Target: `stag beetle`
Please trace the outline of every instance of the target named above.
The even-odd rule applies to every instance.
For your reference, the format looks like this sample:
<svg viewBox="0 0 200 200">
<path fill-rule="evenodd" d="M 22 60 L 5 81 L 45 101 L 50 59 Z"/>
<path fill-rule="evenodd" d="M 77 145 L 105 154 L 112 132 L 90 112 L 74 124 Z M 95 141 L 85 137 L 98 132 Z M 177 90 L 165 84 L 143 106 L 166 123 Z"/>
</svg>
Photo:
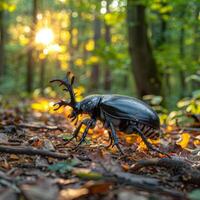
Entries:
<svg viewBox="0 0 200 200">
<path fill-rule="evenodd" d="M 69 117 L 73 121 L 78 118 L 78 114 L 89 114 L 90 117 L 83 120 L 76 128 L 70 141 L 77 137 L 82 125 L 86 125 L 85 129 L 78 145 L 77 144 L 77 148 L 85 139 L 89 129 L 94 127 L 98 119 L 103 123 L 105 128 L 109 129 L 109 136 L 111 141 L 109 146 L 114 145 L 118 148 L 123 155 L 123 153 L 119 145 L 118 138 L 116 132 L 116 130 L 129 134 L 137 132 L 144 142 L 149 149 L 163 154 L 167 154 L 162 152 L 156 148 L 152 146 L 152 144 L 148 142 L 147 138 L 157 137 L 159 132 L 155 131 L 160 129 L 160 123 L 159 118 L 157 114 L 153 109 L 143 102 L 135 98 L 126 96 L 118 95 L 92 95 L 85 97 L 82 101 L 78 102 L 76 101 L 75 94 L 73 89 L 74 77 L 69 71 L 64 79 L 54 79 L 49 82 L 58 82 L 61 84 L 59 86 L 63 85 L 67 88 L 62 89 L 69 92 L 71 98 L 66 101 L 62 100 L 54 104 L 54 106 L 59 106 L 53 110 L 57 110 L 63 106 L 69 106 L 73 109 Z"/>
</svg>

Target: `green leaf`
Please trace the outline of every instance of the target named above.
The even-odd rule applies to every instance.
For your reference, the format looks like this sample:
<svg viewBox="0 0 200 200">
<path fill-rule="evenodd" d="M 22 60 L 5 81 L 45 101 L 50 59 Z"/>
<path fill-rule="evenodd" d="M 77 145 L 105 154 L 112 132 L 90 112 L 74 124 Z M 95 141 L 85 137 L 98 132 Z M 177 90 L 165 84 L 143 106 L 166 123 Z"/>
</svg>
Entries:
<svg viewBox="0 0 200 200">
<path fill-rule="evenodd" d="M 195 99 L 200 98 L 200 90 L 196 90 L 192 92 L 192 95 Z"/>
<path fill-rule="evenodd" d="M 73 159 L 69 161 L 59 162 L 48 167 L 49 169 L 50 170 L 58 172 L 62 174 L 69 172 L 71 172 L 75 166 L 76 166 L 80 163 L 75 159 Z"/>
<path fill-rule="evenodd" d="M 89 180 L 98 180 L 103 178 L 102 174 L 95 172 L 77 172 L 76 174 L 79 178 Z"/>
<path fill-rule="evenodd" d="M 194 190 L 188 194 L 190 200 L 200 200 L 200 189 L 196 189 Z"/>
</svg>

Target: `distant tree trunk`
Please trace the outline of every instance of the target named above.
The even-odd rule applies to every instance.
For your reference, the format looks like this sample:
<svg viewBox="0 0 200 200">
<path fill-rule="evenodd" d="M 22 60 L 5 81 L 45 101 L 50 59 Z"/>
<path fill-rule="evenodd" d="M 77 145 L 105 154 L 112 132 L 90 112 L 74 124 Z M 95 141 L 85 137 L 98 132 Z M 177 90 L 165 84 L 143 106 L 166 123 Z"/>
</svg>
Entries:
<svg viewBox="0 0 200 200">
<path fill-rule="evenodd" d="M 92 68 L 91 77 L 91 85 L 90 90 L 93 91 L 91 90 L 96 90 L 98 88 L 99 84 L 99 63 L 95 63 Z M 101 22 L 99 16 L 99 12 L 97 12 L 97 13 L 94 20 L 94 37 L 95 49 L 99 48 L 98 47 L 98 42 L 101 36 Z"/>
<path fill-rule="evenodd" d="M 163 44 L 166 42 L 166 36 L 167 24 L 166 20 L 163 19 L 161 15 L 161 32 L 160 43 Z"/>
<path fill-rule="evenodd" d="M 45 71 L 46 62 L 46 58 L 45 58 L 41 60 L 41 64 L 40 71 L 41 69 L 40 74 L 40 83 L 41 95 L 44 95 L 44 90 L 45 86 L 44 88 L 45 78 L 45 73 L 46 69 Z"/>
<path fill-rule="evenodd" d="M 200 11 L 200 4 L 198 3 L 197 2 L 194 13 L 195 14 L 194 18 L 195 16 L 194 22 L 195 20 L 195 23 L 193 27 L 194 27 L 194 36 L 193 51 L 193 58 L 197 61 L 199 57 L 200 41 L 200 37 L 199 32 L 200 32 L 198 19 Z"/>
<path fill-rule="evenodd" d="M 185 55 L 184 43 L 185 37 L 185 29 L 183 25 L 182 25 L 180 30 L 179 45 L 179 49 L 180 59 L 183 60 Z M 180 68 L 179 77 L 180 77 L 181 89 L 181 97 L 183 97 L 185 92 L 186 87 L 185 80 L 185 74 L 184 69 Z M 181 20 L 184 17 L 184 13 L 183 11 L 180 17 Z"/>
<path fill-rule="evenodd" d="M 194 39 L 192 51 L 192 56 L 195 62 L 198 62 L 200 58 L 199 54 L 200 46 L 200 34 L 199 36 L 200 30 L 199 25 L 199 21 L 198 17 L 199 19 L 200 8 L 200 4 L 197 2 L 194 9 L 194 19 L 193 19 L 195 23 L 194 23 L 193 27 L 193 31 Z M 197 81 L 193 81 L 193 89 L 195 90 L 200 88 L 200 84 L 199 80 L 197 83 Z"/>
<path fill-rule="evenodd" d="M 104 78 L 104 88 L 107 92 L 108 91 L 111 89 L 111 73 L 108 63 L 105 67 L 104 65 L 105 69 Z M 105 40 L 108 46 L 111 44 L 111 27 L 105 23 Z M 111 12 L 110 11 L 109 8 L 110 0 L 107 0 L 106 9 L 107 9 L 107 13 Z"/>
<path fill-rule="evenodd" d="M 137 91 L 139 98 L 147 94 L 152 94 L 161 95 L 161 82 L 159 78 L 159 75 L 156 63 L 154 59 L 152 51 L 149 40 L 147 34 L 147 26 L 145 18 L 145 6 L 133 0 L 127 0 L 127 13 L 128 27 L 129 45 L 130 57 L 131 55 L 132 70 L 135 78 Z"/>
<path fill-rule="evenodd" d="M 4 72 L 4 69 L 5 65 L 4 67 L 5 61 L 4 63 L 5 55 L 4 47 L 5 39 L 4 20 L 4 12 L 2 9 L 0 12 L 0 80 L 3 76 Z"/>
<path fill-rule="evenodd" d="M 70 14 L 70 26 L 69 31 L 70 35 L 69 44 L 69 52 L 70 56 L 69 67 L 71 69 L 73 69 L 74 62 L 73 58 L 74 60 L 73 55 L 74 57 L 73 46 L 73 33 L 72 35 L 73 27 L 73 23 L 74 19 L 73 21 L 72 11 Z"/>
<path fill-rule="evenodd" d="M 30 93 L 32 92 L 33 88 L 33 80 L 34 74 L 33 70 L 34 66 L 33 51 L 33 47 L 32 44 L 34 39 L 35 33 L 35 26 L 37 22 L 37 16 L 38 4 L 38 0 L 33 0 L 33 4 L 32 17 L 33 21 L 32 24 L 32 28 L 31 33 L 29 46 L 27 54 L 27 82 L 26 84 L 27 88 L 27 92 Z"/>
</svg>

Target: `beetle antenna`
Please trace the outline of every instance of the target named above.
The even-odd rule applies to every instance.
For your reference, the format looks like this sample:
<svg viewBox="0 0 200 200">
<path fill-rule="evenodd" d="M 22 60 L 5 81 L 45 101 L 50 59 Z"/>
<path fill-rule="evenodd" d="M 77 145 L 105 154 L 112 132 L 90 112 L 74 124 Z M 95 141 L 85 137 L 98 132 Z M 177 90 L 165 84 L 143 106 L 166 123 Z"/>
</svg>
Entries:
<svg viewBox="0 0 200 200">
<path fill-rule="evenodd" d="M 67 102 L 67 105 L 72 106 L 70 107 L 75 108 L 76 104 L 75 94 L 72 86 L 74 82 L 75 78 L 74 75 L 71 75 L 71 72 L 67 72 L 66 77 L 63 78 L 65 79 L 55 79 L 50 81 L 50 83 L 57 82 L 61 83 L 58 85 L 60 86 L 64 85 L 66 87 L 62 90 L 69 92 L 70 96 L 70 100 L 71 101 Z M 65 107 L 66 105 L 65 103 L 65 105 L 63 104 Z M 56 104 L 59 105 L 61 104 Z"/>
</svg>

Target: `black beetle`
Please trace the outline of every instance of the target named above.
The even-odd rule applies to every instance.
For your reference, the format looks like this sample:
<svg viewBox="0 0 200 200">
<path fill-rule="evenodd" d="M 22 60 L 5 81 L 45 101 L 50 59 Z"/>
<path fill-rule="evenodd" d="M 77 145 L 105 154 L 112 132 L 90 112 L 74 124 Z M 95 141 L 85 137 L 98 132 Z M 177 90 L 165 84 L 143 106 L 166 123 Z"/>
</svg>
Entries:
<svg viewBox="0 0 200 200">
<path fill-rule="evenodd" d="M 70 79 L 70 73 L 69 71 L 64 79 L 55 79 L 49 82 L 58 82 L 66 87 L 62 90 L 68 91 L 70 95 L 71 99 L 66 101 L 62 100 L 54 104 L 54 106 L 58 105 L 59 106 L 53 110 L 58 110 L 62 106 L 70 106 L 73 110 L 69 116 L 73 122 L 76 118 L 78 121 L 78 115 L 84 113 L 89 114 L 90 118 L 87 118 L 82 121 L 75 130 L 72 137 L 69 141 L 77 137 L 82 125 L 87 125 L 84 131 L 80 141 L 77 147 L 84 141 L 89 129 L 94 127 L 97 120 L 99 120 L 104 123 L 104 127 L 109 129 L 109 136 L 111 140 L 110 146 L 114 142 L 113 146 L 115 145 L 119 150 L 123 155 L 123 153 L 119 145 L 118 138 L 116 132 L 118 130 L 128 134 L 135 132 L 137 132 L 144 142 L 149 149 L 156 151 L 163 154 L 167 154 L 162 152 L 156 148 L 152 146 L 152 144 L 148 142 L 147 138 L 151 138 L 158 135 L 160 127 L 160 123 L 159 118 L 156 112 L 149 106 L 143 102 L 135 98 L 119 95 L 92 95 L 85 98 L 80 102 L 76 101 L 74 92 L 72 86 L 74 82 L 74 78 L 73 74 Z"/>
</svg>

